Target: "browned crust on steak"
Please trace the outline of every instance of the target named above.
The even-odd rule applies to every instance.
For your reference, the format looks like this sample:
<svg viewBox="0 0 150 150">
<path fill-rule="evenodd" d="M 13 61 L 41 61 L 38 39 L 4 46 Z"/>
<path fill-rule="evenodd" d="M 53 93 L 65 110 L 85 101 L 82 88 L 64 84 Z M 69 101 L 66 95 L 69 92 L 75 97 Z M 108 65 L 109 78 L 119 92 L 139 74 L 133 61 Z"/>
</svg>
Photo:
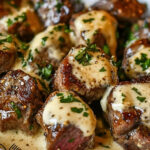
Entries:
<svg viewBox="0 0 150 150">
<path fill-rule="evenodd" d="M 103 94 L 106 89 L 107 88 L 99 87 L 98 87 L 87 89 L 85 83 L 82 82 L 78 79 L 72 74 L 72 68 L 71 64 L 69 64 L 67 56 L 61 63 L 59 66 L 59 67 L 55 74 L 54 84 L 54 88 L 61 91 L 62 90 L 72 91 L 79 94 L 81 96 L 85 98 L 86 98 L 87 102 L 90 103 L 94 100 L 96 100 L 100 98 Z"/>
<path fill-rule="evenodd" d="M 88 148 L 92 148 L 93 146 L 94 136 L 84 137 L 82 131 L 78 128 L 76 127 L 72 124 L 63 124 L 49 125 L 45 125 L 42 118 L 42 114 L 45 106 L 46 106 L 49 101 L 52 101 L 52 97 L 58 93 L 60 92 L 56 91 L 52 93 L 51 93 L 42 107 L 39 111 L 36 116 L 36 119 L 37 121 L 44 130 L 45 133 L 44 134 L 46 138 L 47 142 L 47 149 L 50 150 L 59 150 L 57 149 L 66 150 L 83 150 Z M 68 141 L 72 140 L 73 138 L 73 141 L 71 142 Z"/>
<path fill-rule="evenodd" d="M 128 109 L 124 110 L 122 113 L 118 111 L 114 111 L 112 108 L 111 104 L 113 103 L 112 99 L 111 99 L 113 92 L 117 86 L 121 85 L 125 85 L 133 83 L 145 83 L 150 82 L 150 78 L 148 77 L 143 77 L 143 78 L 136 80 L 135 79 L 130 82 L 128 81 L 119 83 L 118 85 L 113 88 L 109 96 L 108 97 L 108 118 L 111 129 L 112 134 L 115 140 L 127 150 L 149 150 L 150 144 L 150 129 L 142 124 L 141 119 L 141 114 L 142 114 L 141 110 L 137 109 L 134 107 L 128 107 Z"/>
<path fill-rule="evenodd" d="M 123 20 L 131 22 L 133 22 L 141 18 L 145 12 L 146 8 L 146 5 L 144 4 L 139 3 L 137 0 L 100 0 L 102 1 L 98 2 L 95 4 L 93 6 L 94 9 L 101 9 L 109 11 L 112 15 L 116 16 L 119 20 Z"/>
<path fill-rule="evenodd" d="M 40 107 L 41 107 L 42 103 L 42 96 L 40 92 L 34 79 L 27 74 L 20 70 L 15 70 L 17 71 L 11 71 L 7 73 L 4 77 L 0 79 L 0 131 L 4 131 L 14 129 L 20 129 L 25 132 L 29 134 L 34 133 L 38 127 L 34 117 Z M 15 107 L 17 108 L 15 110 L 14 106 Z"/>
</svg>

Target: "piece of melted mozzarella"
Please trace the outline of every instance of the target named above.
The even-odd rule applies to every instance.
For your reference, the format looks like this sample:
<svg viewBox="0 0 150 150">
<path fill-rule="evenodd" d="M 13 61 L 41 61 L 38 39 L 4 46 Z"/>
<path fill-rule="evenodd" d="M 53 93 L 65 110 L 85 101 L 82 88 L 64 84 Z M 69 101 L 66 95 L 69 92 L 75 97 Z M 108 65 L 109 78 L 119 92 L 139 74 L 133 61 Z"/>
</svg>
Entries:
<svg viewBox="0 0 150 150">
<path fill-rule="evenodd" d="M 24 60 L 28 63 L 27 64 L 26 66 L 23 66 L 23 61 L 19 57 L 14 66 L 13 69 L 21 69 L 25 72 L 33 76 L 38 77 L 39 70 L 38 65 L 43 67 L 43 64 L 47 65 L 50 64 L 54 65 L 54 68 L 57 68 L 60 62 L 67 53 L 69 49 L 70 49 L 72 44 L 71 44 L 68 33 L 65 33 L 64 29 L 65 25 L 64 24 L 60 24 L 53 26 L 49 26 L 46 30 L 36 35 L 32 41 L 31 40 L 30 46 L 28 50 L 24 56 Z M 32 59 L 29 60 L 29 59 L 31 55 Z"/>
<path fill-rule="evenodd" d="M 114 111 L 118 111 L 122 113 L 123 112 L 129 108 L 135 107 L 133 108 L 140 110 L 142 112 L 141 119 L 142 123 L 148 127 L 150 127 L 150 92 L 150 83 L 148 82 L 144 82 L 146 83 L 131 83 L 119 85 L 113 88 L 112 97 L 111 96 L 112 103 L 111 101 L 111 106 Z"/>
<path fill-rule="evenodd" d="M 66 126 L 70 124 L 73 125 L 78 128 L 82 131 L 84 136 L 86 137 L 94 135 L 95 131 L 96 123 L 96 119 L 91 109 L 81 98 L 74 94 L 66 91 L 67 92 L 56 92 L 52 94 L 53 95 L 49 97 L 48 100 L 43 109 L 43 115 L 42 113 L 43 122 L 46 126 L 50 126 L 59 124 L 66 125 Z"/>
<path fill-rule="evenodd" d="M 80 48 L 73 48 L 70 52 L 68 56 L 69 64 L 71 64 L 72 68 L 72 74 L 82 83 L 84 83 L 87 89 L 101 88 L 105 88 L 110 85 L 113 85 L 117 83 L 117 71 L 115 66 L 113 66 L 109 59 L 108 59 L 102 51 L 94 52 L 89 51 L 88 54 L 92 56 L 90 61 L 88 62 L 91 64 L 85 66 L 79 63 L 76 59 L 76 56 L 85 48 L 78 47 Z"/>
<path fill-rule="evenodd" d="M 75 34 L 71 33 L 71 37 L 74 42 L 77 45 L 81 44 L 85 44 L 86 42 L 87 41 L 84 41 L 89 39 L 92 43 L 93 41 L 94 36 L 97 31 L 100 31 L 106 40 L 107 43 L 109 48 L 110 48 L 111 54 L 115 56 L 116 54 L 116 49 L 117 45 L 116 34 L 117 22 L 113 16 L 112 16 L 108 13 L 104 11 L 100 10 L 95 10 L 85 13 L 82 14 L 76 17 L 73 23 L 73 24 L 72 28 L 74 29 L 74 33 Z M 82 36 L 81 36 L 84 31 L 84 38 L 85 40 L 83 40 Z"/>
<path fill-rule="evenodd" d="M 144 67 L 140 66 L 142 65 L 142 61 L 141 59 L 143 54 L 147 57 L 147 60 L 144 57 L 145 64 L 146 66 L 146 61 L 149 60 L 150 58 L 150 46 L 141 45 L 140 44 L 138 48 L 135 53 L 135 55 L 134 53 L 131 57 L 127 58 L 127 66 L 125 67 L 125 71 L 127 75 L 131 78 L 137 78 L 137 75 L 142 75 L 140 76 L 149 75 L 150 73 L 150 68 L 148 65 L 147 69 L 142 69 L 145 67 L 143 66 Z M 127 53 L 132 53 L 132 49 L 129 48 Z M 141 65 L 137 63 L 137 59 L 140 60 L 141 60 L 141 61 Z M 144 66 L 144 63 L 143 64 Z"/>
</svg>

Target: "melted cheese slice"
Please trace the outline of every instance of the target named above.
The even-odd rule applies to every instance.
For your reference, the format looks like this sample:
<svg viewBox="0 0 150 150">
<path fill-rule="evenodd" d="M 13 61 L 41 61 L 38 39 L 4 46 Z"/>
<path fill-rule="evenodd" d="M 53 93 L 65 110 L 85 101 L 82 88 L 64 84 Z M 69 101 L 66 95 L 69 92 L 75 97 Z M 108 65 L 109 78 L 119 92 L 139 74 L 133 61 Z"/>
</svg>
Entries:
<svg viewBox="0 0 150 150">
<path fill-rule="evenodd" d="M 148 69 L 144 70 L 143 69 L 138 63 L 137 65 L 135 61 L 138 57 L 138 59 L 141 59 L 141 55 L 142 53 L 147 55 L 147 58 L 150 59 L 150 47 L 146 47 L 143 45 L 141 45 L 138 49 L 136 53 L 132 56 L 126 59 L 128 59 L 128 69 L 126 69 L 127 71 L 126 70 L 127 75 L 129 75 L 131 77 L 136 77 L 137 74 L 146 75 L 150 74 L 150 66 Z M 130 52 L 130 48 L 128 51 Z"/>
<path fill-rule="evenodd" d="M 106 57 L 104 57 L 102 52 L 88 52 L 92 57 L 92 58 L 89 63 L 90 63 L 90 65 L 84 66 L 78 62 L 75 58 L 81 50 L 81 48 L 73 48 L 70 52 L 68 57 L 69 61 L 69 65 L 70 63 L 72 67 L 72 74 L 83 83 L 85 84 L 88 89 L 99 87 L 106 88 L 107 86 L 115 84 L 117 79 L 116 80 L 117 76 L 116 69 L 110 62 Z M 103 71 L 100 71 L 101 70 Z"/>
<path fill-rule="evenodd" d="M 123 112 L 124 110 L 134 106 L 137 109 L 141 110 L 142 114 L 141 119 L 143 124 L 144 124 L 149 127 L 150 127 L 150 93 L 150 83 L 131 83 L 133 84 L 120 85 L 116 87 L 115 88 L 113 92 L 112 98 L 114 102 L 112 102 L 112 109 L 115 111 Z"/>
<path fill-rule="evenodd" d="M 92 35 L 98 30 L 100 30 L 103 35 L 104 36 L 111 51 L 111 54 L 114 55 L 115 55 L 117 45 L 116 36 L 116 31 L 117 23 L 114 17 L 113 17 L 108 13 L 104 11 L 91 11 L 87 13 L 85 13 L 76 18 L 74 22 L 75 30 L 75 38 L 73 34 L 71 34 L 72 40 L 75 41 L 76 45 L 83 44 L 85 44 L 85 42 L 82 38 L 81 35 L 84 30 L 85 32 L 85 40 L 90 39 L 90 41 L 92 41 L 94 36 Z M 92 21 L 83 22 L 85 21 L 83 20 L 89 20 L 92 19 Z"/>
<path fill-rule="evenodd" d="M 83 132 L 84 136 L 90 136 L 94 134 L 96 125 L 96 120 L 94 115 L 92 111 L 89 106 L 82 101 L 79 97 L 75 96 L 73 97 L 80 101 L 79 102 L 65 103 L 61 103 L 60 101 L 60 97 L 56 95 L 52 96 L 49 101 L 44 108 L 43 113 L 43 121 L 45 125 L 57 125 L 58 123 L 61 124 L 66 125 L 70 123 L 73 125 L 74 125 L 80 129 Z M 83 108 L 83 111 L 80 113 L 75 112 L 71 110 L 73 108 Z M 62 92 L 65 98 L 71 94 L 68 92 Z M 83 116 L 84 111 L 85 112 L 88 113 L 88 116 Z"/>
</svg>

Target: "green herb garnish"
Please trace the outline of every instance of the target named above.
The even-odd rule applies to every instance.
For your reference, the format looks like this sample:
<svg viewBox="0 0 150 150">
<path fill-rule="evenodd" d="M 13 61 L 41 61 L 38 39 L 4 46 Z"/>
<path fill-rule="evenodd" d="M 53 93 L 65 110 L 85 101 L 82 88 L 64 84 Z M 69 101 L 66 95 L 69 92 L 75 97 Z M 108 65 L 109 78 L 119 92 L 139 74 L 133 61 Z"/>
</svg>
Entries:
<svg viewBox="0 0 150 150">
<path fill-rule="evenodd" d="M 82 113 L 83 112 L 83 108 L 71 107 L 71 111 L 77 113 Z"/>
<path fill-rule="evenodd" d="M 68 141 L 70 143 L 74 142 L 75 139 L 73 138 Z"/>
<path fill-rule="evenodd" d="M 66 97 L 64 97 L 63 93 L 57 93 L 57 96 L 61 97 L 60 98 L 60 102 L 63 103 L 69 103 L 76 102 L 80 102 L 78 99 L 74 98 L 72 94 L 70 94 Z"/>
<path fill-rule="evenodd" d="M 29 45 L 25 43 L 24 44 L 22 41 L 21 46 L 20 48 L 26 51 L 29 47 Z"/>
<path fill-rule="evenodd" d="M 62 12 L 61 11 L 61 7 L 62 8 L 64 4 L 59 2 L 59 0 L 57 0 L 57 3 L 55 7 L 56 7 L 58 13 Z"/>
<path fill-rule="evenodd" d="M 32 62 L 33 61 L 33 57 L 32 52 L 30 49 L 27 60 L 28 62 Z"/>
<path fill-rule="evenodd" d="M 62 43 L 66 42 L 65 41 L 64 37 L 59 37 L 59 39 L 58 40 Z"/>
<path fill-rule="evenodd" d="M 103 72 L 105 72 L 107 70 L 103 67 L 98 71 Z"/>
<path fill-rule="evenodd" d="M 86 23 L 90 23 L 95 20 L 94 18 L 90 18 L 88 19 L 83 19 L 83 22 Z"/>
<path fill-rule="evenodd" d="M 48 82 L 50 79 L 51 74 L 52 75 L 53 68 L 51 64 L 50 64 L 46 67 L 42 67 L 38 66 L 39 68 L 39 74 L 42 78 L 47 80 Z"/>
<path fill-rule="evenodd" d="M 90 115 L 86 112 L 84 112 L 83 115 L 84 117 L 88 117 Z"/>
<path fill-rule="evenodd" d="M 135 59 L 135 62 L 136 64 L 141 66 L 144 72 L 146 70 L 150 67 L 150 59 L 147 58 L 147 54 L 141 53 L 141 58 L 140 59 L 138 58 Z"/>
<path fill-rule="evenodd" d="M 18 119 L 20 119 L 22 117 L 21 112 L 17 105 L 13 102 L 10 103 L 12 108 L 15 112 L 17 115 Z"/>
<path fill-rule="evenodd" d="M 141 94 L 138 90 L 137 88 L 133 87 L 132 90 L 135 91 L 138 95 L 142 95 Z"/>
<path fill-rule="evenodd" d="M 41 44 L 43 45 L 41 46 L 45 46 L 46 42 L 48 38 L 49 37 L 43 37 L 42 40 Z"/>
<path fill-rule="evenodd" d="M 110 55 L 110 50 L 108 46 L 109 45 L 104 45 L 103 50 L 106 54 Z"/>
<path fill-rule="evenodd" d="M 12 25 L 13 24 L 13 20 L 9 18 L 7 21 L 7 23 L 8 27 Z"/>
<path fill-rule="evenodd" d="M 144 102 L 146 99 L 146 97 L 142 97 L 138 96 L 137 97 L 136 96 L 137 100 L 141 101 L 139 102 Z"/>
<path fill-rule="evenodd" d="M 126 96 L 123 92 L 121 95 L 123 97 L 122 100 L 123 102 L 125 100 Z"/>
</svg>

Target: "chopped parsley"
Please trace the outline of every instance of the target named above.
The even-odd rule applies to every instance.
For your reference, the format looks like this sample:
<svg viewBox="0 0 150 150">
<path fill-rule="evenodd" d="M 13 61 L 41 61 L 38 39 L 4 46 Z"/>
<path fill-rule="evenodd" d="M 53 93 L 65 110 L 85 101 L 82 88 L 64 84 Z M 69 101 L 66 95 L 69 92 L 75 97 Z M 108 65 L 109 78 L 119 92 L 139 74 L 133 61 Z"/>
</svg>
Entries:
<svg viewBox="0 0 150 150">
<path fill-rule="evenodd" d="M 19 110 L 18 106 L 15 106 L 17 105 L 13 102 L 10 103 L 12 108 L 15 112 L 17 115 L 18 119 L 20 119 L 22 117 L 20 109 Z"/>
<path fill-rule="evenodd" d="M 9 18 L 7 21 L 7 23 L 8 27 L 12 25 L 13 24 L 13 20 Z"/>
<path fill-rule="evenodd" d="M 33 125 L 30 125 L 29 128 L 29 130 L 32 130 L 33 129 Z"/>
<path fill-rule="evenodd" d="M 57 96 L 61 97 L 60 98 L 60 102 L 63 103 L 69 103 L 76 102 L 80 102 L 78 99 L 74 98 L 72 94 L 70 94 L 66 97 L 64 97 L 63 93 L 57 93 Z"/>
<path fill-rule="evenodd" d="M 28 62 L 32 62 L 33 60 L 33 56 L 31 51 L 30 49 L 27 60 Z"/>
<path fill-rule="evenodd" d="M 83 115 L 84 117 L 88 117 L 90 115 L 86 112 L 84 112 Z"/>
<path fill-rule="evenodd" d="M 101 19 L 101 21 L 105 21 L 106 20 L 106 16 L 103 16 Z"/>
<path fill-rule="evenodd" d="M 125 100 L 126 96 L 123 92 L 121 95 L 123 97 L 122 100 L 123 102 Z"/>
<path fill-rule="evenodd" d="M 90 60 L 92 59 L 92 55 L 89 54 L 88 51 L 96 52 L 99 51 L 96 46 L 96 44 L 90 44 L 90 40 L 88 38 L 87 43 L 87 47 L 83 48 L 81 48 L 81 49 L 75 57 L 75 59 L 80 63 L 78 64 L 82 64 L 84 66 L 90 65 Z"/>
<path fill-rule="evenodd" d="M 66 42 L 65 41 L 64 37 L 61 36 L 61 38 L 60 36 L 58 40 L 62 43 Z"/>
<path fill-rule="evenodd" d="M 150 59 L 147 58 L 147 54 L 141 53 L 141 58 L 140 59 L 138 58 L 135 59 L 135 62 L 136 64 L 141 66 L 144 72 L 146 70 L 150 67 Z"/>
<path fill-rule="evenodd" d="M 12 25 L 17 22 L 23 22 L 27 20 L 26 13 L 21 13 L 23 14 L 19 15 L 13 19 L 10 19 L 10 17 L 7 21 L 7 25 L 8 27 Z"/>
<path fill-rule="evenodd" d="M 17 8 L 19 7 L 15 4 L 15 0 L 7 0 L 7 3 L 12 7 Z"/>
<path fill-rule="evenodd" d="M 36 10 L 40 8 L 43 3 L 44 2 L 38 2 L 35 4 L 35 8 Z"/>
<path fill-rule="evenodd" d="M 21 52 L 17 52 L 17 56 L 22 60 L 22 67 L 24 67 L 28 64 L 27 63 L 24 58 L 24 56 Z"/>
<path fill-rule="evenodd" d="M 94 18 L 90 18 L 88 19 L 83 19 L 83 22 L 86 23 L 90 23 L 95 20 Z"/>
<path fill-rule="evenodd" d="M 59 13 L 61 12 L 61 8 L 62 8 L 64 4 L 60 2 L 58 1 L 60 0 L 57 0 L 57 4 L 55 6 L 57 10 L 58 14 Z"/>
<path fill-rule="evenodd" d="M 130 31 L 128 39 L 125 45 L 126 47 L 133 41 L 137 39 L 134 35 L 132 31 L 131 33 Z"/>
<path fill-rule="evenodd" d="M 138 31 L 139 29 L 139 25 L 138 24 L 134 24 L 133 27 L 134 31 Z"/>
<path fill-rule="evenodd" d="M 133 87 L 132 90 L 135 91 L 138 95 L 142 95 L 141 94 L 138 90 L 137 88 Z"/>
<path fill-rule="evenodd" d="M 20 48 L 26 51 L 29 47 L 29 45 L 23 42 L 22 41 L 21 46 Z"/>
<path fill-rule="evenodd" d="M 109 45 L 104 45 L 103 50 L 106 54 L 110 55 L 110 50 L 108 46 Z"/>
<path fill-rule="evenodd" d="M 12 41 L 13 40 L 11 35 L 8 35 L 6 38 L 0 39 L 0 44 L 2 44 L 6 42 L 11 43 Z"/>
<path fill-rule="evenodd" d="M 141 101 L 139 102 L 144 102 L 146 99 L 146 97 L 142 97 L 138 96 L 137 97 L 136 96 L 137 100 Z"/>
<path fill-rule="evenodd" d="M 45 46 L 46 42 L 48 38 L 47 36 L 42 38 L 42 43 L 41 41 L 42 46 Z"/>
<path fill-rule="evenodd" d="M 73 138 L 67 141 L 70 143 L 74 142 L 75 139 Z"/>
<path fill-rule="evenodd" d="M 63 29 L 63 25 L 56 25 L 58 26 L 54 27 L 54 30 L 57 31 L 61 31 Z"/>
<path fill-rule="evenodd" d="M 52 75 L 53 68 L 51 64 L 47 65 L 49 66 L 43 67 L 38 66 L 39 68 L 39 74 L 42 78 L 43 79 L 47 80 L 48 82 L 50 79 L 51 74 Z"/>
<path fill-rule="evenodd" d="M 83 112 L 83 108 L 71 107 L 71 111 L 77 113 L 82 113 Z"/>
<path fill-rule="evenodd" d="M 101 72 L 105 72 L 107 70 L 103 67 L 98 71 Z"/>
<path fill-rule="evenodd" d="M 85 50 L 87 49 L 81 49 L 81 51 L 79 51 L 77 55 L 76 54 L 75 59 L 80 63 L 78 64 L 82 64 L 84 66 L 90 65 L 90 61 L 92 58 L 92 56 Z"/>
</svg>

